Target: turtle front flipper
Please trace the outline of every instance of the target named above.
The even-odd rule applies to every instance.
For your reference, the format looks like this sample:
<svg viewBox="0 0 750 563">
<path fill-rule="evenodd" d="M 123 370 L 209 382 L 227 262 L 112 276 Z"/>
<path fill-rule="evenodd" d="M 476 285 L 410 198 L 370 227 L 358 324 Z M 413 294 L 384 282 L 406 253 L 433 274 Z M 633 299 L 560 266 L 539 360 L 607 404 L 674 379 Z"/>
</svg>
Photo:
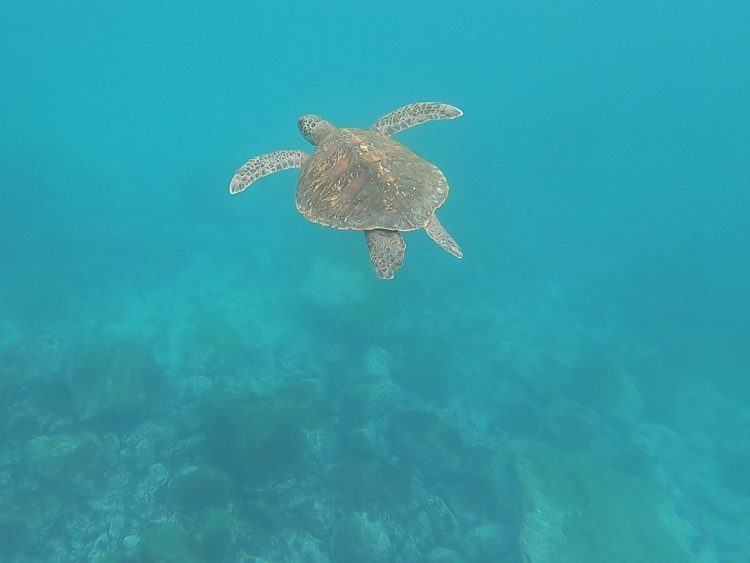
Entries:
<svg viewBox="0 0 750 563">
<path fill-rule="evenodd" d="M 433 215 L 428 223 L 425 227 L 425 229 L 430 238 L 443 248 L 443 249 L 460 259 L 464 256 L 459 246 L 439 221 L 435 215 Z"/>
<path fill-rule="evenodd" d="M 418 102 L 401 107 L 380 118 L 371 126 L 371 130 L 379 132 L 390 137 L 403 130 L 423 123 L 431 120 L 444 119 L 454 119 L 464 114 L 459 108 L 446 104 L 434 102 Z"/>
<path fill-rule="evenodd" d="M 304 151 L 296 150 L 281 150 L 259 156 L 253 158 L 247 162 L 236 172 L 231 181 L 229 190 L 231 194 L 236 194 L 243 191 L 258 179 L 275 172 L 291 168 L 299 168 L 308 157 Z"/>
<path fill-rule="evenodd" d="M 400 232 L 380 229 L 365 231 L 366 240 L 370 255 L 372 265 L 377 275 L 382 279 L 394 279 L 395 271 L 403 265 L 406 245 L 404 240 Z"/>
</svg>

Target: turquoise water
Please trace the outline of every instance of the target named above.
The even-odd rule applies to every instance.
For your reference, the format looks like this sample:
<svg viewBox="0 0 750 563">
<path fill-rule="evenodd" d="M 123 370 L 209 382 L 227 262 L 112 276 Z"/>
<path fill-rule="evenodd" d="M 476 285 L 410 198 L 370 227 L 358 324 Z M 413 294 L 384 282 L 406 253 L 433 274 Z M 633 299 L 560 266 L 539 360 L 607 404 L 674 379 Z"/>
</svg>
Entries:
<svg viewBox="0 0 750 563">
<path fill-rule="evenodd" d="M 750 167 L 750 6 L 745 2 L 533 2 L 521 4 L 229 2 L 219 3 L 85 2 L 5 2 L 0 23 L 0 163 L 0 559 L 7 561 L 481 562 L 750 561 L 750 284 Z M 363 235 L 314 226 L 294 209 L 295 170 L 273 174 L 237 196 L 228 195 L 230 177 L 249 157 L 279 149 L 313 149 L 296 131 L 297 116 L 314 112 L 340 126 L 366 127 L 388 111 L 415 101 L 445 101 L 465 111 L 461 119 L 428 123 L 399 134 L 397 139 L 442 169 L 452 189 L 439 217 L 464 250 L 459 262 L 419 231 L 406 234 L 406 262 L 391 282 L 374 276 Z"/>
</svg>

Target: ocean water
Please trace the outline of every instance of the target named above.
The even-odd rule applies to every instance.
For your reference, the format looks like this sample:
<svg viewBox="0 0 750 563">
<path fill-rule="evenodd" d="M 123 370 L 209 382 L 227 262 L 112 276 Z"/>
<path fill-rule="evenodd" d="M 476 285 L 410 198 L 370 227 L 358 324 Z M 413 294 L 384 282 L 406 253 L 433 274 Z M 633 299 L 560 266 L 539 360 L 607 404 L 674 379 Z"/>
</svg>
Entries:
<svg viewBox="0 0 750 563">
<path fill-rule="evenodd" d="M 750 562 L 750 110 L 750 5 L 746 2 L 394 2 L 84 2 L 3 2 L 0 33 L 0 560 L 11 562 L 592 562 Z M 419 231 L 406 233 L 406 260 L 393 281 L 375 277 L 361 233 L 332 230 L 307 221 L 293 205 L 297 171 L 273 173 L 237 196 L 227 193 L 231 176 L 249 157 L 280 149 L 315 150 L 296 131 L 297 116 L 316 112 L 337 126 L 367 127 L 380 116 L 415 101 L 440 101 L 461 107 L 463 118 L 431 122 L 400 133 L 396 139 L 442 169 L 452 189 L 439 217 L 465 252 L 459 262 Z"/>
</svg>

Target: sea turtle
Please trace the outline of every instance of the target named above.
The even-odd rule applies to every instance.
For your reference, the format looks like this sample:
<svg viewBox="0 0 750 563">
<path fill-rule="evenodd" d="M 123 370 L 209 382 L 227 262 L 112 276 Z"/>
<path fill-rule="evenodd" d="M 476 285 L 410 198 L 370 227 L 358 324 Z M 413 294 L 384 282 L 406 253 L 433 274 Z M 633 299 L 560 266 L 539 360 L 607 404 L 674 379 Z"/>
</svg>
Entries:
<svg viewBox="0 0 750 563">
<path fill-rule="evenodd" d="M 429 236 L 444 249 L 458 258 L 462 258 L 461 250 L 436 217 L 435 212 L 445 201 L 449 189 L 443 172 L 391 137 L 398 132 L 433 119 L 453 119 L 462 115 L 462 111 L 450 105 L 432 102 L 419 102 L 402 107 L 380 118 L 368 129 L 338 128 L 316 115 L 304 115 L 298 119 L 298 128 L 304 138 L 317 147 L 311 156 L 300 150 L 281 150 L 253 158 L 243 165 L 232 178 L 229 190 L 231 195 L 242 192 L 259 178 L 284 169 L 301 168 L 296 191 L 296 208 L 311 222 L 335 228 L 364 231 L 373 267 L 380 278 L 391 280 L 404 261 L 405 245 L 401 232 L 424 228 Z"/>
</svg>

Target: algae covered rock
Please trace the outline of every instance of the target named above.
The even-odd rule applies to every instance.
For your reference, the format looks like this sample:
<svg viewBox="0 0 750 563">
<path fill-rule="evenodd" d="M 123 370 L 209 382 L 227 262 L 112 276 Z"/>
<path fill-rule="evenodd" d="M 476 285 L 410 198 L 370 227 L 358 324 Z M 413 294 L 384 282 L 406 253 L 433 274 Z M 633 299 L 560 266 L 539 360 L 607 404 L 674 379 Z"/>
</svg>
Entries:
<svg viewBox="0 0 750 563">
<path fill-rule="evenodd" d="M 207 445 L 213 452 L 221 466 L 235 475 L 245 484 L 252 486 L 260 486 L 279 479 L 283 479 L 298 471 L 308 448 L 307 430 L 314 426 L 314 414 L 306 407 L 284 400 L 270 397 L 260 398 L 252 396 L 227 396 L 213 395 L 203 403 L 201 415 L 206 434 Z"/>
<path fill-rule="evenodd" d="M 467 447 L 456 429 L 445 421 L 436 413 L 428 410 L 402 409 L 392 413 L 389 423 L 389 437 L 396 452 L 404 459 L 418 466 L 426 472 L 441 472 L 447 470 L 457 470 L 462 466 L 469 452 Z"/>
<path fill-rule="evenodd" d="M 225 560 L 226 556 L 231 549 L 237 536 L 238 526 L 234 516 L 225 510 L 211 509 L 204 516 L 200 521 L 195 531 L 195 541 L 201 551 L 212 561 Z"/>
<path fill-rule="evenodd" d="M 456 552 L 450 549 L 443 547 L 436 547 L 429 552 L 426 556 L 425 561 L 431 563 L 465 563 L 465 560 Z"/>
<path fill-rule="evenodd" d="M 63 505 L 60 499 L 55 495 L 45 491 L 21 492 L 6 490 L 0 493 L 0 546 L 3 546 L 0 560 L 4 556 L 8 557 L 17 550 L 21 550 L 30 540 L 37 542 L 54 526 L 61 516 Z"/>
<path fill-rule="evenodd" d="M 515 546 L 516 537 L 512 535 L 512 530 L 502 523 L 488 521 L 482 523 L 468 531 L 464 540 L 464 548 L 463 552 L 468 561 L 507 561 L 512 559 L 512 553 Z"/>
<path fill-rule="evenodd" d="M 670 499 L 651 482 L 617 471 L 546 445 L 530 445 L 518 453 L 517 469 L 526 503 L 526 511 L 522 518 L 520 541 L 522 554 L 530 561 L 553 561 L 561 563 L 672 563 L 684 563 L 694 559 L 688 548 L 685 526 L 674 514 Z"/>
<path fill-rule="evenodd" d="M 80 349 L 75 358 L 69 376 L 75 410 L 80 419 L 87 420 L 102 417 L 114 417 L 133 416 L 149 414 L 162 407 L 165 399 L 165 384 L 163 376 L 148 349 L 134 342 L 117 340 L 92 342 Z"/>
<path fill-rule="evenodd" d="M 335 525 L 331 541 L 330 554 L 332 563 L 378 563 L 388 561 L 392 548 L 391 540 L 382 525 L 369 517 L 368 513 L 349 513 L 341 518 Z"/>
<path fill-rule="evenodd" d="M 345 459 L 336 464 L 334 473 L 337 490 L 341 495 L 344 503 L 356 509 L 362 509 L 375 506 L 391 509 L 410 502 L 412 498 L 411 486 L 414 475 L 414 468 L 407 464 L 387 464 L 377 460 Z"/>
<path fill-rule="evenodd" d="M 231 499 L 235 484 L 232 477 L 220 469 L 209 466 L 185 466 L 169 482 L 168 490 L 171 499 L 183 507 L 190 508 L 220 507 L 226 505 Z"/>
<path fill-rule="evenodd" d="M 149 563 L 207 563 L 212 560 L 203 557 L 194 543 L 189 533 L 177 524 L 166 522 L 159 522 L 146 531 L 140 541 L 133 559 L 140 562 Z"/>
<path fill-rule="evenodd" d="M 41 480 L 51 482 L 67 490 L 88 494 L 96 493 L 102 486 L 105 468 L 104 457 L 101 453 L 99 442 L 93 434 L 89 433 L 79 434 L 56 434 L 39 436 L 29 441 L 26 446 L 26 454 L 29 468 Z"/>
<path fill-rule="evenodd" d="M 596 411 L 590 407 L 581 405 L 578 401 L 562 396 L 555 399 L 547 406 L 545 420 L 545 433 L 548 440 L 561 447 L 573 449 L 580 448 L 589 448 L 604 436 L 606 436 L 610 426 L 604 422 Z"/>
<path fill-rule="evenodd" d="M 214 376 L 225 372 L 235 366 L 240 356 L 242 341 L 236 328 L 226 319 L 218 314 L 209 312 L 196 315 L 192 329 L 187 333 L 186 352 L 186 368 L 188 372 L 195 370 L 199 373 Z"/>
<path fill-rule="evenodd" d="M 627 425 L 631 425 L 641 418 L 643 411 L 643 401 L 635 382 L 631 376 L 607 354 L 602 352 L 596 352 L 583 356 L 574 367 L 569 387 L 570 394 L 583 404 L 595 410 L 603 417 L 612 422 Z"/>
</svg>

